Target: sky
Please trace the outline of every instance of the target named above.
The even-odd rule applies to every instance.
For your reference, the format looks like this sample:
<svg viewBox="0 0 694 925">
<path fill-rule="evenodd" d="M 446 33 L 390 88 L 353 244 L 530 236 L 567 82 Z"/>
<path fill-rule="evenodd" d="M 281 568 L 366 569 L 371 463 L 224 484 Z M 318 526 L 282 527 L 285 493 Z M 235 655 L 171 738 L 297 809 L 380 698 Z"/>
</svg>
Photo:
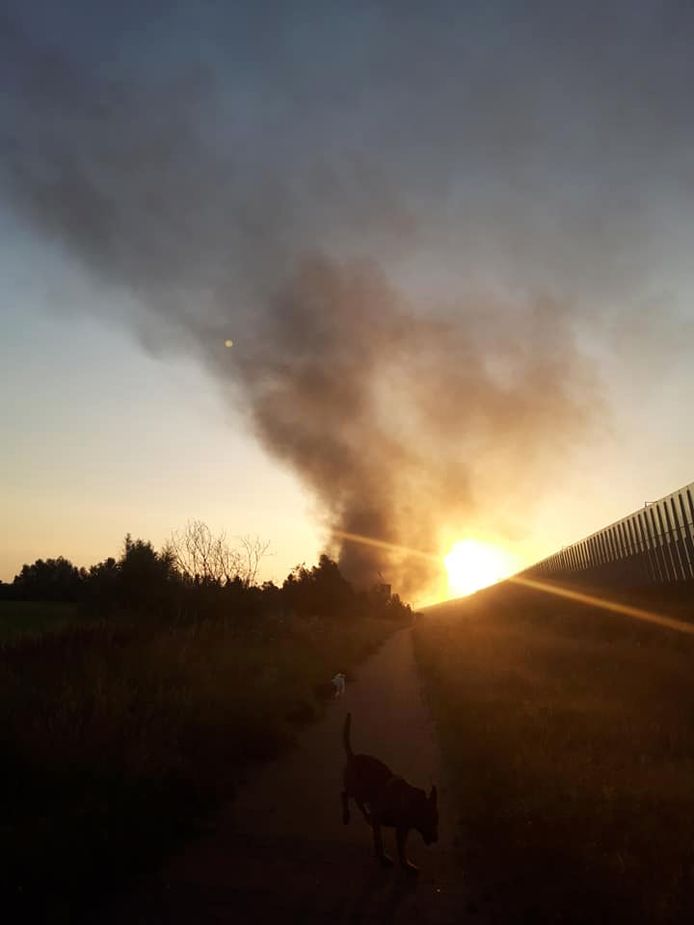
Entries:
<svg viewBox="0 0 694 925">
<path fill-rule="evenodd" d="M 192 518 L 232 536 L 258 534 L 272 543 L 262 576 L 278 579 L 327 548 L 357 581 L 383 577 L 414 598 L 442 593 L 441 574 L 427 560 L 393 552 L 396 546 L 444 555 L 454 541 L 472 536 L 502 545 L 520 568 L 692 480 L 693 443 L 687 412 L 692 406 L 694 124 L 690 117 L 692 8 L 682 3 L 317 3 L 6 2 L 0 25 L 0 271 L 1 579 L 11 579 L 25 561 L 62 554 L 83 565 L 117 552 L 127 531 L 160 544 Z M 345 532 L 378 539 L 381 548 L 345 541 Z"/>
</svg>

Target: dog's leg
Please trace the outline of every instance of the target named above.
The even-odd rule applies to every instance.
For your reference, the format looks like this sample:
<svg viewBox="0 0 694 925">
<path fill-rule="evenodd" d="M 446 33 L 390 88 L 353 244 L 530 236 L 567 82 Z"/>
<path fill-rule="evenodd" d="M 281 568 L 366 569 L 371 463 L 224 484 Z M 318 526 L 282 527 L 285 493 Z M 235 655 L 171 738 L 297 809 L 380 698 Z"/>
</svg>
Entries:
<svg viewBox="0 0 694 925">
<path fill-rule="evenodd" d="M 372 826 L 374 841 L 375 854 L 383 867 L 390 867 L 393 865 L 393 861 L 384 851 L 382 835 L 380 824 L 376 821 L 372 820 Z"/>
<path fill-rule="evenodd" d="M 396 835 L 397 839 L 397 845 L 399 861 L 402 869 L 411 874 L 418 874 L 418 868 L 406 859 L 406 842 L 409 829 L 398 827 Z"/>
<path fill-rule="evenodd" d="M 341 795 L 342 803 L 342 814 L 343 824 L 346 825 L 350 822 L 350 818 L 349 797 L 346 791 L 343 790 Z"/>
</svg>

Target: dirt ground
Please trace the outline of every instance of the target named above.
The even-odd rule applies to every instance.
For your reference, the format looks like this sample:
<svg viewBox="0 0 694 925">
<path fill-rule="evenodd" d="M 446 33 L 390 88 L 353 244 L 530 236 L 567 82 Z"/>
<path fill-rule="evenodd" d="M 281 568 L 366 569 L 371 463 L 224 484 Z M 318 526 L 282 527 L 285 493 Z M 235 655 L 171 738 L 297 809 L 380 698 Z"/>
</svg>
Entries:
<svg viewBox="0 0 694 925">
<path fill-rule="evenodd" d="M 455 811 L 443 773 L 435 733 L 421 694 L 412 651 L 411 631 L 407 629 L 396 632 L 361 668 L 341 699 L 330 704 L 323 719 L 303 732 L 297 747 L 278 761 L 262 769 L 221 816 L 215 831 L 193 844 L 136 894 L 127 898 L 107 919 L 114 923 L 263 923 L 430 923 L 434 925 L 486 920 L 468 892 L 455 851 Z M 371 831 L 355 809 L 349 826 L 342 825 L 340 804 L 341 776 L 344 759 L 340 733 L 347 710 L 352 713 L 352 744 L 355 751 L 373 753 L 415 786 L 438 785 L 441 822 L 438 844 L 426 848 L 416 832 L 410 835 L 409 854 L 421 873 L 413 880 L 396 869 L 383 871 L 372 856 Z M 394 832 L 386 829 L 386 850 L 395 857 Z"/>
</svg>

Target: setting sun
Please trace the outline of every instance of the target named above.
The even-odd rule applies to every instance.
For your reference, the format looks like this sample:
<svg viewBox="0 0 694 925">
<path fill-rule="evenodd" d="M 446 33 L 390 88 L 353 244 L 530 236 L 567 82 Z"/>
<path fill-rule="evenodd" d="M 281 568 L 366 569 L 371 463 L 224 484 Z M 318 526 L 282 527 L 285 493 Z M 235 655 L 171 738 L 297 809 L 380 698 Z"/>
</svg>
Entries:
<svg viewBox="0 0 694 925">
<path fill-rule="evenodd" d="M 513 571 L 513 564 L 510 556 L 498 547 L 473 539 L 467 539 L 455 543 L 444 560 L 448 575 L 449 590 L 454 594 L 467 595 L 503 579 Z"/>
</svg>

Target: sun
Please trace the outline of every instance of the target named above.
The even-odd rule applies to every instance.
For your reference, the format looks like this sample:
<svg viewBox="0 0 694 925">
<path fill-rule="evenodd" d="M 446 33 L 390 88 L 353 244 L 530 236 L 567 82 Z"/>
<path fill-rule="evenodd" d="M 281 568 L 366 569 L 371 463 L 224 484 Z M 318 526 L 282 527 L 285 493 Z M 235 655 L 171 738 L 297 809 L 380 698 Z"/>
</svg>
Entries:
<svg viewBox="0 0 694 925">
<path fill-rule="evenodd" d="M 497 582 L 511 574 L 513 570 L 512 558 L 499 547 L 474 539 L 466 539 L 455 543 L 444 560 L 448 575 L 449 591 L 455 595 L 467 595 Z"/>
</svg>

